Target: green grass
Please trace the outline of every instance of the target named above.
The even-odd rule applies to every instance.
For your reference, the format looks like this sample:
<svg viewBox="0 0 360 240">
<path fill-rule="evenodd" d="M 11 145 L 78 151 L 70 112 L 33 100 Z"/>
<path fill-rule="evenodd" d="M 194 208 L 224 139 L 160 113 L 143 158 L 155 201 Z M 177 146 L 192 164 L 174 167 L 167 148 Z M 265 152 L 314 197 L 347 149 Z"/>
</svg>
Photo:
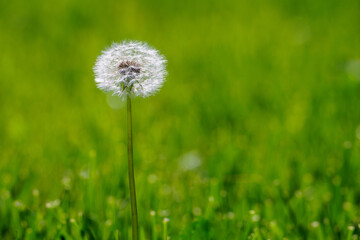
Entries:
<svg viewBox="0 0 360 240">
<path fill-rule="evenodd" d="M 239 1 L 233 0 L 187 1 L 147 0 L 125 1 L 106 0 L 98 1 L 0 1 L 0 239 L 131 239 L 131 229 L 126 146 L 126 108 L 124 104 L 104 94 L 96 88 L 92 69 L 97 55 L 114 41 L 134 39 L 148 42 L 167 57 L 169 74 L 165 85 L 155 97 L 133 100 L 134 157 L 141 239 L 163 239 L 164 229 L 163 219 L 168 217 L 167 232 L 172 239 L 359 239 L 360 207 L 360 2 L 355 0 L 301 1 Z"/>
</svg>

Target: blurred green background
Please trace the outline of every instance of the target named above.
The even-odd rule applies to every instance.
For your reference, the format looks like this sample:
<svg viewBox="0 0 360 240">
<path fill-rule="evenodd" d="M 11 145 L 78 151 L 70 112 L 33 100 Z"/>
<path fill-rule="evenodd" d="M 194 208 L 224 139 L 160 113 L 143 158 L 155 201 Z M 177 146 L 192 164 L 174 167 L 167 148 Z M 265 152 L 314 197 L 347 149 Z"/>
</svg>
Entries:
<svg viewBox="0 0 360 240">
<path fill-rule="evenodd" d="M 126 108 L 118 99 L 106 95 L 96 88 L 92 68 L 97 57 L 106 46 L 128 39 L 146 41 L 168 58 L 168 79 L 158 95 L 145 99 L 136 99 L 133 103 L 134 151 L 141 239 L 161 239 L 164 233 L 163 218 L 169 218 L 167 235 L 175 239 L 359 239 L 360 199 L 360 2 L 356 0 L 335 1 L 263 0 L 246 1 L 228 0 L 178 1 L 152 0 L 118 1 L 112 0 L 88 1 L 2 0 L 0 4 L 0 239 L 130 239 L 131 223 L 127 176 L 126 129 Z"/>
</svg>

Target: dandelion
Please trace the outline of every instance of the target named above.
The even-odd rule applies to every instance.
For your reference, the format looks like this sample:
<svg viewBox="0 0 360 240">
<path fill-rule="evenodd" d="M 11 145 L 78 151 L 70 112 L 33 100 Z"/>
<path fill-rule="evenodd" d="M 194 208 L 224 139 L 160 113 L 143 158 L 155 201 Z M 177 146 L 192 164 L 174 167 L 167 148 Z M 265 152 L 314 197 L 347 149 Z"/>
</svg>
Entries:
<svg viewBox="0 0 360 240">
<path fill-rule="evenodd" d="M 164 218 L 162 222 L 163 222 L 163 240 L 167 240 L 168 238 L 167 232 L 167 228 L 168 222 L 171 220 L 168 218 Z"/>
<path fill-rule="evenodd" d="M 127 103 L 128 145 L 128 167 L 131 205 L 132 219 L 132 234 L 134 240 L 138 240 L 138 231 L 137 208 L 134 175 L 132 127 L 131 98 L 139 96 L 143 97 L 147 97 L 155 94 L 162 86 L 166 76 L 166 69 L 165 71 L 166 60 L 157 50 L 150 47 L 145 43 L 141 42 L 129 41 L 131 42 L 114 43 L 111 47 L 107 49 L 98 57 L 94 67 L 95 79 L 98 88 L 106 92 L 109 92 L 116 96 L 119 96 L 122 100 L 126 99 Z"/>
<path fill-rule="evenodd" d="M 146 43 L 130 41 L 132 42 L 115 43 L 109 48 L 102 52 L 102 55 L 99 56 L 94 67 L 95 78 L 98 88 L 106 92 L 110 92 L 114 95 L 120 96 L 124 99 L 127 96 L 140 96 L 145 97 L 155 94 L 161 87 L 165 79 L 166 73 L 165 67 L 166 61 L 163 56 L 158 53 L 158 51 L 150 47 Z"/>
</svg>

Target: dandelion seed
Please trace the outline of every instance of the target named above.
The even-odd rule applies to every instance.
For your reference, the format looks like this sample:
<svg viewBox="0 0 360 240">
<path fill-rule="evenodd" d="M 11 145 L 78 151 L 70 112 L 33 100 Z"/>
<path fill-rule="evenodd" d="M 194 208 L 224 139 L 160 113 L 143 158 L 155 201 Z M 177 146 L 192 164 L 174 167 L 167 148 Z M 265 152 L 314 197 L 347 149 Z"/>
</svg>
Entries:
<svg viewBox="0 0 360 240">
<path fill-rule="evenodd" d="M 150 47 L 146 43 L 131 41 L 129 42 L 115 43 L 109 48 L 102 52 L 102 55 L 99 56 L 94 67 L 95 78 L 98 88 L 106 92 L 110 92 L 114 95 L 125 97 L 128 95 L 133 96 L 140 96 L 145 97 L 155 94 L 161 87 L 165 79 L 166 73 L 165 67 L 166 61 L 164 57 L 156 50 Z"/>
<path fill-rule="evenodd" d="M 157 213 L 153 210 L 150 211 L 150 216 L 155 216 L 156 214 Z"/>
<path fill-rule="evenodd" d="M 353 231 L 355 230 L 355 227 L 351 225 L 349 227 L 348 225 L 348 230 Z"/>
</svg>

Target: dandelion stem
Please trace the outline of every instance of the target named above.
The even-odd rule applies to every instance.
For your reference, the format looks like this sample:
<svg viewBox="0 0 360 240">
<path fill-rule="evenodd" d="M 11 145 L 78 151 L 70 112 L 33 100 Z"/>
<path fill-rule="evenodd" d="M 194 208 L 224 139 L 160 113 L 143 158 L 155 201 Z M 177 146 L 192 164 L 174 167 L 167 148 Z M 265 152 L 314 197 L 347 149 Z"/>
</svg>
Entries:
<svg viewBox="0 0 360 240">
<path fill-rule="evenodd" d="M 136 194 L 135 187 L 134 172 L 133 151 L 132 129 L 132 120 L 131 103 L 131 99 L 129 95 L 127 97 L 127 109 L 128 139 L 128 170 L 129 176 L 130 198 L 131 202 L 132 222 L 132 239 L 134 240 L 138 240 L 138 222 L 137 211 Z"/>
</svg>

